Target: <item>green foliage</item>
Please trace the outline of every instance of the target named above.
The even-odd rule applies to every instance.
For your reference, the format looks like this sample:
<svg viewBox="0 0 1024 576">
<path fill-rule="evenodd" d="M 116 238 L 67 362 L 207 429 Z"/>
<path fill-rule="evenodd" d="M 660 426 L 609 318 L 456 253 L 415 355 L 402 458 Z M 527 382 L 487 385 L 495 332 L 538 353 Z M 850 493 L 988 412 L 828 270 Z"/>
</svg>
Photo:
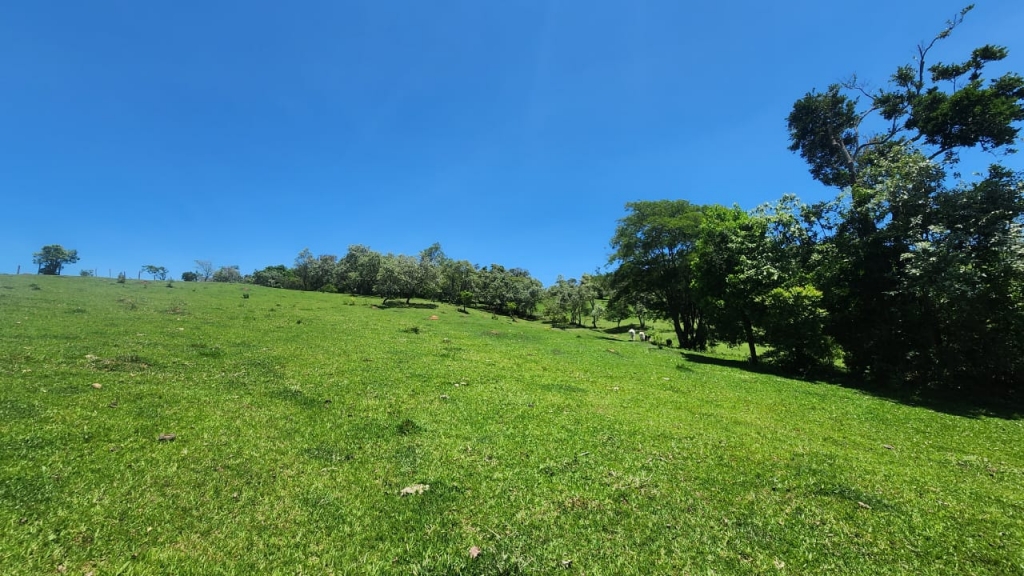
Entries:
<svg viewBox="0 0 1024 576">
<path fill-rule="evenodd" d="M 626 298 L 618 298 L 614 293 L 606 305 L 604 314 L 604 318 L 610 321 L 616 322 L 617 326 L 620 326 L 622 321 L 631 318 L 634 313 L 633 309 Z"/>
<path fill-rule="evenodd" d="M 531 277 L 527 270 L 520 268 L 507 269 L 497 263 L 479 270 L 475 275 L 476 293 L 477 300 L 495 313 L 504 314 L 511 314 L 515 312 L 524 317 L 533 316 L 544 295 L 542 284 L 537 280 Z M 515 305 L 514 311 L 507 306 L 511 303 Z"/>
<path fill-rule="evenodd" d="M 788 118 L 791 148 L 806 160 L 814 178 L 827 185 L 843 188 L 859 185 L 861 170 L 872 163 L 872 154 L 885 154 L 890 147 L 916 146 L 928 149 L 928 159 L 940 158 L 950 165 L 958 160 L 957 150 L 979 146 L 985 151 L 1008 150 L 1015 143 L 1020 129 L 1016 124 L 1024 119 L 1024 78 L 1009 72 L 984 85 L 983 72 L 986 65 L 1004 59 L 1009 53 L 1004 47 L 986 45 L 975 50 L 967 61 L 959 64 L 926 64 L 935 43 L 948 37 L 972 7 L 968 7 L 955 18 L 928 45 L 919 45 L 915 63 L 898 67 L 887 87 L 870 93 L 854 79 L 843 85 L 833 85 L 824 93 L 811 92 L 796 102 Z M 876 113 L 888 128 L 880 132 L 861 134 L 861 123 Z M 858 97 L 865 97 L 869 106 L 862 111 L 857 111 Z M 942 83 L 949 83 L 948 90 L 943 89 Z"/>
<path fill-rule="evenodd" d="M 318 291 L 327 284 L 332 282 L 332 278 L 335 278 L 339 261 L 335 255 L 323 254 L 315 258 L 307 247 L 295 258 L 295 265 L 292 270 L 294 277 L 298 279 L 300 289 L 311 291 Z"/>
<path fill-rule="evenodd" d="M 182 273 L 181 280 L 187 282 L 197 282 L 200 278 L 197 272 L 187 271 Z"/>
<path fill-rule="evenodd" d="M 334 283 L 340 289 L 356 295 L 373 295 L 383 256 L 367 247 L 362 245 L 351 245 L 337 268 Z"/>
<path fill-rule="evenodd" d="M 468 290 L 464 290 L 459 293 L 459 304 L 461 304 L 463 313 L 467 311 L 468 306 L 474 302 L 474 293 Z"/>
<path fill-rule="evenodd" d="M 692 287 L 694 253 L 701 225 L 703 208 L 683 200 L 663 200 L 626 203 L 629 214 L 620 221 L 611 242 L 614 252 L 608 262 L 619 264 L 612 276 L 612 286 L 618 296 L 631 299 L 648 298 L 648 309 L 659 316 L 671 320 L 681 348 L 702 349 L 708 344 L 707 333 Z"/>
<path fill-rule="evenodd" d="M 374 288 L 374 292 L 383 299 L 383 304 L 392 299 L 405 298 L 407 302 L 416 294 L 418 263 L 417 259 L 404 255 L 395 255 L 390 253 L 381 258 Z"/>
<path fill-rule="evenodd" d="M 709 206 L 705 208 L 695 252 L 693 290 L 710 327 L 710 336 L 713 340 L 734 344 L 747 342 L 751 361 L 757 363 L 756 344 L 763 341 L 754 330 L 754 322 L 760 327 L 764 309 L 763 294 L 778 282 L 779 277 L 770 260 L 767 239 L 768 223 L 766 218 L 752 218 L 737 207 L 729 209 L 719 206 Z"/>
<path fill-rule="evenodd" d="M 143 265 L 143 271 L 148 274 L 155 280 L 166 280 L 168 275 L 168 270 L 166 267 L 153 265 Z"/>
<path fill-rule="evenodd" d="M 120 272 L 117 277 L 117 278 L 116 282 L 120 284 L 125 284 L 126 282 L 126 276 L 124 272 Z"/>
<path fill-rule="evenodd" d="M 959 151 L 970 148 L 1011 153 L 1024 117 L 1024 79 L 1010 72 L 986 83 L 983 78 L 986 65 L 1007 58 L 1005 47 L 981 46 L 962 62 L 928 64 L 932 49 L 962 23 L 969 5 L 928 44 L 919 46 L 916 62 L 898 68 L 885 88 L 870 93 L 854 80 L 842 86 L 832 86 L 826 94 L 810 93 L 796 103 L 789 119 L 791 147 L 807 160 L 812 174 L 823 183 L 845 188 L 837 200 L 804 210 L 803 222 L 814 247 L 807 264 L 812 283 L 822 294 L 777 294 L 769 300 L 782 309 L 818 303 L 827 314 L 824 325 L 842 349 L 846 367 L 861 378 L 913 388 L 938 387 L 958 390 L 965 395 L 980 392 L 1011 394 L 1024 384 L 1024 313 L 1020 306 L 1024 274 L 1021 224 L 1024 220 L 1024 186 L 1019 175 L 997 165 L 972 181 L 950 186 L 946 170 L 959 163 Z M 881 133 L 861 134 L 860 125 L 875 113 L 888 125 Z M 820 326 L 818 313 L 793 317 L 796 325 Z M 847 92 L 867 98 L 859 111 L 860 101 Z M 799 362 L 791 353 L 788 361 Z"/>
<path fill-rule="evenodd" d="M 80 259 L 76 250 L 63 248 L 60 244 L 54 245 L 45 245 L 40 252 L 33 253 L 33 263 L 38 265 L 38 273 L 45 275 L 60 275 L 64 265 L 78 262 Z"/>
<path fill-rule="evenodd" d="M 841 93 L 840 85 L 831 85 L 825 93 L 818 93 L 813 90 L 796 102 L 788 118 L 791 145 L 789 150 L 799 152 L 809 165 L 812 176 L 817 180 L 827 185 L 842 188 L 852 184 L 856 174 L 856 157 L 860 143 L 858 139 L 858 129 L 861 118 L 856 111 L 856 101 Z"/>
<path fill-rule="evenodd" d="M 243 281 L 243 278 L 239 270 L 239 266 L 235 265 L 224 266 L 215 271 L 211 278 L 213 282 L 232 283 L 239 283 Z"/>
<path fill-rule="evenodd" d="M 993 166 L 984 180 L 939 191 L 931 200 L 929 226 L 912 237 L 913 243 L 901 257 L 900 294 L 919 308 L 918 331 L 927 336 L 918 341 L 913 354 L 906 358 L 907 369 L 926 382 L 951 384 L 958 387 L 969 381 L 998 390 L 1016 390 L 1024 377 L 1024 309 L 1021 296 L 1024 292 L 1024 187 L 1020 178 L 1003 168 Z"/>
<path fill-rule="evenodd" d="M 319 288 L 318 292 L 329 293 L 337 293 L 338 291 L 336 287 L 332 284 L 327 284 Z"/>
<path fill-rule="evenodd" d="M 822 304 L 823 293 L 812 285 L 774 288 L 763 296 L 764 313 L 762 318 L 765 341 L 773 348 L 767 355 L 785 368 L 801 370 L 822 366 L 832 366 L 835 360 L 835 347 L 831 339 L 824 336 L 828 315 Z"/>
<path fill-rule="evenodd" d="M 94 270 L 82 269 L 78 274 L 82 277 L 91 277 L 95 275 Z"/>
<path fill-rule="evenodd" d="M 547 292 L 546 315 L 554 324 L 561 324 L 568 323 L 578 325 L 583 325 L 583 318 L 587 316 L 594 307 L 595 293 L 589 284 L 582 283 L 573 278 L 567 280 L 559 275 L 555 284 L 548 288 Z"/>
<path fill-rule="evenodd" d="M 435 243 L 420 253 L 414 277 L 414 296 L 419 298 L 432 300 L 438 295 L 440 288 L 440 265 L 446 258 L 439 244 Z"/>
<path fill-rule="evenodd" d="M 465 260 L 458 260 L 446 259 L 441 261 L 439 268 L 439 297 L 441 301 L 453 304 L 463 304 L 464 307 L 472 302 L 465 302 L 462 295 L 467 292 L 472 295 L 476 284 L 477 270 L 471 263 Z"/>
<path fill-rule="evenodd" d="M 266 287 L 292 289 L 301 289 L 301 281 L 292 270 L 283 265 L 274 265 L 254 272 L 252 280 L 253 284 Z"/>
</svg>

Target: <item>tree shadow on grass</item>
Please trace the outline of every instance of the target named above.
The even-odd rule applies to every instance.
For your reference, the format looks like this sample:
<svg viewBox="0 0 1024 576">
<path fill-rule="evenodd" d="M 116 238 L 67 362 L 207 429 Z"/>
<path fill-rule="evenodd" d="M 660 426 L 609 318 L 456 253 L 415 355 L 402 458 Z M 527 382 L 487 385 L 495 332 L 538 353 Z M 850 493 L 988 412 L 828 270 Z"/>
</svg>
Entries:
<svg viewBox="0 0 1024 576">
<path fill-rule="evenodd" d="M 603 329 L 602 331 L 608 334 L 627 334 L 631 328 L 637 331 L 642 331 L 646 328 L 639 328 L 631 324 L 629 325 Z"/>
<path fill-rule="evenodd" d="M 588 326 L 569 323 L 558 322 L 550 320 L 545 320 L 541 323 L 548 325 L 553 329 L 568 330 L 592 330 Z"/>
<path fill-rule="evenodd" d="M 387 309 L 395 308 L 418 309 L 437 309 L 439 305 L 434 303 L 414 302 L 407 303 L 403 301 L 388 301 L 388 302 L 376 305 L 378 308 Z"/>
<path fill-rule="evenodd" d="M 855 378 L 840 369 L 823 369 L 802 373 L 766 363 L 752 364 L 747 360 L 723 358 L 692 352 L 685 351 L 680 353 L 688 362 L 733 368 L 750 372 L 831 385 L 854 389 L 871 396 L 903 405 L 919 407 L 946 414 L 970 418 L 990 417 L 1011 420 L 1024 419 L 1024 404 L 1019 396 L 1001 397 L 958 391 L 928 390 L 912 390 L 895 386 L 874 385 Z"/>
<path fill-rule="evenodd" d="M 982 393 L 974 393 L 968 389 L 956 390 L 908 390 L 893 386 L 875 386 L 852 383 L 845 386 L 860 390 L 867 394 L 901 404 L 919 407 L 956 416 L 971 418 L 989 417 L 1010 420 L 1024 419 L 1024 402 L 1019 395 L 997 395 Z"/>
</svg>

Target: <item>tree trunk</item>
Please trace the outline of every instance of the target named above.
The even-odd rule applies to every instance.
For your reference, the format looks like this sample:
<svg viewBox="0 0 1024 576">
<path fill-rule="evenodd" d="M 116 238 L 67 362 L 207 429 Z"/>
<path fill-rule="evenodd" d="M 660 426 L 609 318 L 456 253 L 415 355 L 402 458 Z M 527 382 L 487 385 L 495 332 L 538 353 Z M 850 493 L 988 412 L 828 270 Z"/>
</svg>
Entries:
<svg viewBox="0 0 1024 576">
<path fill-rule="evenodd" d="M 750 355 L 750 360 L 752 364 L 758 364 L 758 359 L 754 339 L 751 320 L 749 316 L 746 312 L 742 312 L 742 316 L 745 334 L 747 339 Z"/>
<path fill-rule="evenodd" d="M 688 349 L 696 349 L 695 329 L 693 317 L 689 314 L 685 314 L 683 318 L 683 337 L 685 337 L 685 347 Z M 678 327 L 677 332 L 678 334 Z"/>
<path fill-rule="evenodd" d="M 678 346 L 680 348 L 684 348 L 686 342 L 684 329 L 680 321 L 679 314 L 675 312 L 672 316 L 674 330 L 677 336 Z"/>
</svg>

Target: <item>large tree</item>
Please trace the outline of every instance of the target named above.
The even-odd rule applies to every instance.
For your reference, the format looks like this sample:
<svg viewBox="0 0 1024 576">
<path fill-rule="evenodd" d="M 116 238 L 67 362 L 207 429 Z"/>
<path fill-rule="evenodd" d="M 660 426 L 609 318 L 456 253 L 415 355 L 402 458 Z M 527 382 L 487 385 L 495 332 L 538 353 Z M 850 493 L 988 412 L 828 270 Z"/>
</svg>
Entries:
<svg viewBox="0 0 1024 576">
<path fill-rule="evenodd" d="M 476 300 L 496 313 L 522 316 L 532 316 L 544 294 L 543 287 L 539 281 L 531 277 L 529 271 L 522 268 L 507 268 L 497 263 L 479 270 L 476 274 Z"/>
<path fill-rule="evenodd" d="M 334 283 L 339 290 L 359 295 L 373 295 L 382 261 L 382 255 L 368 247 L 363 245 L 350 245 L 346 254 L 341 260 L 336 268 Z"/>
<path fill-rule="evenodd" d="M 928 67 L 931 50 L 961 24 L 973 5 L 962 10 L 930 43 L 918 45 L 915 62 L 898 67 L 887 86 L 869 92 L 855 76 L 845 83 L 832 85 L 824 92 L 811 91 L 795 103 L 788 120 L 792 151 L 798 152 L 808 163 L 812 176 L 826 185 L 844 188 L 859 185 L 862 169 L 892 150 L 911 145 L 919 147 L 928 158 L 947 164 L 957 163 L 959 150 L 978 146 L 987 151 L 1007 150 L 1017 139 L 1020 127 L 1013 125 L 1024 119 L 1024 78 L 1010 71 L 985 84 L 982 73 L 987 64 L 1002 60 L 1009 54 L 1005 47 L 987 45 L 975 49 L 967 60 L 951 64 L 939 62 Z M 868 203 L 869 197 L 853 198 L 856 204 Z M 881 126 L 881 130 L 869 131 L 864 126 Z"/>
<path fill-rule="evenodd" d="M 144 265 L 142 268 L 144 272 L 151 275 L 154 280 L 166 280 L 169 273 L 168 269 L 166 267 L 154 265 Z"/>
<path fill-rule="evenodd" d="M 693 287 L 715 338 L 732 344 L 747 343 L 752 363 L 758 363 L 757 344 L 766 344 L 771 348 L 768 355 L 778 363 L 795 369 L 833 362 L 833 345 L 824 333 L 826 313 L 821 306 L 821 292 L 813 284 L 809 264 L 813 247 L 809 236 L 800 219 L 800 208 L 794 196 L 786 195 L 778 203 L 761 206 L 748 215 L 737 207 L 729 209 L 718 206 L 706 207 L 697 247 Z"/>
<path fill-rule="evenodd" d="M 228 266 L 223 266 L 214 272 L 211 278 L 213 282 L 237 283 L 242 282 L 244 279 L 240 272 L 240 267 L 237 265 L 230 265 Z"/>
<path fill-rule="evenodd" d="M 45 245 L 40 252 L 33 253 L 33 263 L 38 264 L 38 273 L 46 275 L 60 275 L 65 264 L 75 263 L 80 260 L 76 249 L 66 249 L 57 243 L 56 245 Z"/>
<path fill-rule="evenodd" d="M 405 298 L 407 304 L 416 295 L 418 260 L 413 257 L 400 254 L 396 255 L 389 253 L 381 258 L 378 273 L 376 277 L 375 293 L 383 299 L 382 304 L 386 304 L 389 300 L 401 298 Z"/>
<path fill-rule="evenodd" d="M 931 64 L 932 50 L 963 21 L 971 6 L 957 14 L 932 41 L 918 46 L 916 62 L 897 68 L 888 85 L 870 92 L 856 78 L 820 93 L 810 92 L 796 103 L 788 119 L 792 150 L 801 153 L 816 180 L 843 190 L 837 200 L 805 210 L 805 223 L 820 230 L 814 275 L 828 313 L 830 330 L 842 346 L 848 368 L 873 380 L 899 380 L 923 385 L 964 386 L 966 374 L 973 381 L 997 382 L 1004 390 L 1021 377 L 1022 364 L 994 360 L 1021 348 L 1020 266 L 1020 223 L 1024 217 L 1020 176 L 996 165 L 970 182 L 958 182 L 961 151 L 977 148 L 998 154 L 1012 153 L 1024 115 L 1024 77 L 1008 72 L 986 83 L 983 74 L 987 65 L 1007 57 L 1005 47 L 983 45 L 960 62 Z M 1007 346 L 997 346 L 998 333 Z"/>
<path fill-rule="evenodd" d="M 630 213 L 621 219 L 611 242 L 614 252 L 608 261 L 619 266 L 612 274 L 612 287 L 620 297 L 639 298 L 645 295 L 649 300 L 650 311 L 672 322 L 680 348 L 703 349 L 707 343 L 706 327 L 702 322 L 700 310 L 691 287 L 693 272 L 693 259 L 702 219 L 703 208 L 683 200 L 633 201 L 625 206 Z"/>
<path fill-rule="evenodd" d="M 197 277 L 203 281 L 209 281 L 212 277 L 215 270 L 213 262 L 208 260 L 195 260 Z"/>
<path fill-rule="evenodd" d="M 470 261 L 445 258 L 439 264 L 439 285 L 440 297 L 443 302 L 464 304 L 462 296 L 465 292 L 474 293 L 477 274 L 477 269 Z"/>
<path fill-rule="evenodd" d="M 766 224 L 765 220 L 752 218 L 737 206 L 730 209 L 719 206 L 710 206 L 705 209 L 697 243 L 693 285 L 695 294 L 710 324 L 713 339 L 731 344 L 747 343 L 751 363 L 758 363 L 757 345 L 762 339 L 755 334 L 754 323 L 758 322 L 759 329 L 763 310 L 762 297 L 773 279 L 757 272 L 765 261 L 765 246 Z"/>
<path fill-rule="evenodd" d="M 554 285 L 547 289 L 548 300 L 546 310 L 548 317 L 555 323 L 566 323 L 583 325 L 583 319 L 592 311 L 595 300 L 595 294 L 593 288 L 588 284 L 578 281 L 574 278 L 566 279 L 559 275 Z"/>
</svg>

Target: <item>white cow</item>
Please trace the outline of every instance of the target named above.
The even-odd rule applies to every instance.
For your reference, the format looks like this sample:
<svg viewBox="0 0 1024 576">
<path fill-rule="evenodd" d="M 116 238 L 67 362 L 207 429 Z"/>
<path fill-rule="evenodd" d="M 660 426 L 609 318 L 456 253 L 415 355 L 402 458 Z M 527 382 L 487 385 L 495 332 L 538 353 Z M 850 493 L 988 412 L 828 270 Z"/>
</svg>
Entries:
<svg viewBox="0 0 1024 576">
<path fill-rule="evenodd" d="M 630 328 L 628 332 L 629 334 L 630 341 L 634 341 L 636 336 L 636 332 L 634 329 Z"/>
<path fill-rule="evenodd" d="M 647 340 L 647 338 L 646 334 L 642 331 L 638 333 L 639 338 L 642 342 Z"/>
</svg>

